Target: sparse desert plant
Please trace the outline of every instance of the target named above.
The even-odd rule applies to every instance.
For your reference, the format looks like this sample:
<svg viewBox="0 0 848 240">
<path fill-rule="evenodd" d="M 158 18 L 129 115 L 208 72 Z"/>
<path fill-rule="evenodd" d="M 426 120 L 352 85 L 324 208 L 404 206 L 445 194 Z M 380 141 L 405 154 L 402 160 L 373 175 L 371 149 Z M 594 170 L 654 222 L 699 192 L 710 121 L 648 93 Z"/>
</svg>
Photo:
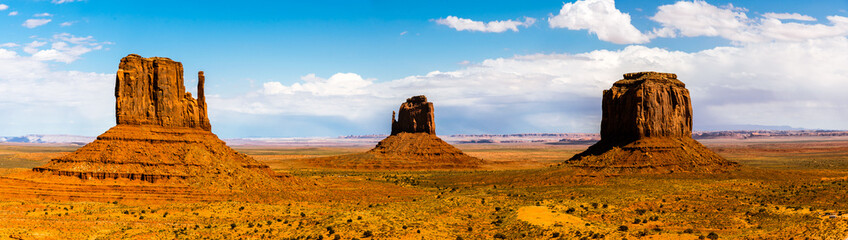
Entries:
<svg viewBox="0 0 848 240">
<path fill-rule="evenodd" d="M 627 231 L 630 229 L 626 226 L 622 225 L 618 227 L 618 230 L 621 231 Z"/>
<path fill-rule="evenodd" d="M 363 232 L 363 237 L 372 237 L 373 235 L 372 231 L 368 230 L 367 230 Z"/>
<path fill-rule="evenodd" d="M 715 232 L 710 232 L 707 236 L 707 238 L 712 239 L 714 240 L 719 238 L 718 234 L 714 233 Z"/>
<path fill-rule="evenodd" d="M 500 233 L 496 233 L 493 237 L 497 239 L 506 239 L 506 236 L 504 234 Z"/>
</svg>

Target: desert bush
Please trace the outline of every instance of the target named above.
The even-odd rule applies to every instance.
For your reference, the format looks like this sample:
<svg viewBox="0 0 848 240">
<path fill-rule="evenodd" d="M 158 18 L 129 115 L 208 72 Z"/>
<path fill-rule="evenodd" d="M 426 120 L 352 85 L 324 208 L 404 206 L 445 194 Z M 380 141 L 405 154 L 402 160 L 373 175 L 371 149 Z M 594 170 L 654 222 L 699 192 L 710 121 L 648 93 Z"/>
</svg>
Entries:
<svg viewBox="0 0 848 240">
<path fill-rule="evenodd" d="M 505 235 L 500 233 L 496 233 L 493 237 L 497 239 L 506 239 L 506 236 Z"/>
<path fill-rule="evenodd" d="M 373 235 L 372 231 L 368 230 L 367 230 L 363 232 L 363 237 L 372 237 Z"/>
<path fill-rule="evenodd" d="M 626 226 L 622 225 L 623 226 L 619 226 L 618 229 L 620 231 L 627 231 L 630 229 Z"/>
<path fill-rule="evenodd" d="M 710 232 L 707 236 L 707 238 L 712 239 L 714 240 L 719 238 L 718 234 L 714 233 L 715 232 Z"/>
</svg>

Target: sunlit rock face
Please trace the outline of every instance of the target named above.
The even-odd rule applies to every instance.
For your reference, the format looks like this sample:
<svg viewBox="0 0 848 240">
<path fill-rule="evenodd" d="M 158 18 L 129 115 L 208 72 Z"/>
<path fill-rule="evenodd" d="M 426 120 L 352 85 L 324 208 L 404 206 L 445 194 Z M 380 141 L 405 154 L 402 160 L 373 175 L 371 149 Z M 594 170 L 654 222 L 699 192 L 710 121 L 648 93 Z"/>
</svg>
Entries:
<svg viewBox="0 0 848 240">
<path fill-rule="evenodd" d="M 624 74 L 624 78 L 614 83 L 610 89 L 603 92 L 601 132 L 601 140 L 582 153 L 576 155 L 567 161 L 571 166 L 591 171 L 613 173 L 645 172 L 649 173 L 678 172 L 711 172 L 724 171 L 736 165 L 713 152 L 691 138 L 692 128 L 692 108 L 689 93 L 684 84 L 672 73 L 639 72 Z"/>
</svg>

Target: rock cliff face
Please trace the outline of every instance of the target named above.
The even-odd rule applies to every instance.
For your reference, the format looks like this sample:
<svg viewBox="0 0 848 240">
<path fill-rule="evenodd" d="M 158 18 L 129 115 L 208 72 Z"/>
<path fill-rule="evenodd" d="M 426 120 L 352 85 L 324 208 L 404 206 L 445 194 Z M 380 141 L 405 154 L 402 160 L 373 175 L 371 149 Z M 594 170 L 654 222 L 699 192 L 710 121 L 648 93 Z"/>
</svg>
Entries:
<svg viewBox="0 0 848 240">
<path fill-rule="evenodd" d="M 433 102 L 427 102 L 425 95 L 419 95 L 407 99 L 400 107 L 397 120 L 395 120 L 393 114 L 392 125 L 392 130 L 391 135 L 396 135 L 403 132 L 408 133 L 424 133 L 435 134 L 434 111 Z"/>
<path fill-rule="evenodd" d="M 398 119 L 392 118 L 392 134 L 381 141 L 372 149 L 367 152 L 330 157 L 313 159 L 309 161 L 311 164 L 323 167 L 345 169 L 355 168 L 364 169 L 446 169 L 469 168 L 479 168 L 483 161 L 477 158 L 466 155 L 460 150 L 444 141 L 435 135 L 434 110 L 433 103 L 427 101 L 424 95 L 409 98 L 400 107 Z"/>
<path fill-rule="evenodd" d="M 582 153 L 576 155 L 567 161 L 571 165 L 583 169 L 613 173 L 624 173 L 639 172 L 644 173 L 681 172 L 711 172 L 724 171 L 736 165 L 711 151 L 692 138 L 692 109 L 689 94 L 684 83 L 678 80 L 676 74 L 651 72 L 625 73 L 623 79 L 616 82 L 611 89 L 604 91 L 602 105 L 601 140 Z"/>
<path fill-rule="evenodd" d="M 72 153 L 52 160 L 43 166 L 34 168 L 34 172 L 88 179 L 116 179 L 139 180 L 148 182 L 175 181 L 205 188 L 236 189 L 275 185 L 279 175 L 247 155 L 239 153 L 229 147 L 210 131 L 210 125 L 207 117 L 203 86 L 205 79 L 203 72 L 199 72 L 198 99 L 194 99 L 184 90 L 181 63 L 162 57 L 144 58 L 133 54 L 122 59 L 119 67 L 115 89 L 117 125 L 101 135 L 94 141 Z"/>
<path fill-rule="evenodd" d="M 685 84 L 678 80 L 676 74 L 649 72 L 624 74 L 624 79 L 616 82 L 611 89 L 604 91 L 602 104 L 603 112 L 601 127 L 601 139 L 618 140 L 632 140 L 650 137 L 690 137 L 692 132 L 692 109 L 688 90 L 685 88 Z"/>
<path fill-rule="evenodd" d="M 139 55 L 131 54 L 121 60 L 117 74 L 115 91 L 116 101 L 116 116 L 117 124 L 144 125 L 157 125 L 165 127 L 181 127 L 198 128 L 210 131 L 210 125 L 207 117 L 205 99 L 203 92 L 204 77 L 202 72 L 199 73 L 198 92 L 199 100 L 195 100 L 190 93 L 186 93 L 184 85 L 182 64 L 164 57 L 143 58 Z"/>
</svg>

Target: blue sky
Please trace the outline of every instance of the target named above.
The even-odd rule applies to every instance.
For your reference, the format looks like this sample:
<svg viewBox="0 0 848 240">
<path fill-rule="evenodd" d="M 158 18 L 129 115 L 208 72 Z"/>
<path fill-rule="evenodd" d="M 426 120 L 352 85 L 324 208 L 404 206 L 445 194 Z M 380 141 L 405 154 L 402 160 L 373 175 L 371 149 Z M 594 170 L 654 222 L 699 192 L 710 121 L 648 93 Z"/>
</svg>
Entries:
<svg viewBox="0 0 848 240">
<path fill-rule="evenodd" d="M 600 118 L 600 92 L 627 72 L 648 70 L 676 72 L 693 93 L 696 130 L 707 130 L 785 126 L 816 129 L 845 129 L 848 111 L 846 95 L 835 90 L 848 87 L 845 77 L 848 60 L 836 53 L 848 52 L 848 1 L 633 1 L 591 0 L 569 1 L 322 1 L 238 1 L 74 1 L 70 0 L 0 1 L 0 83 L 0 110 L 10 114 L 0 117 L 0 135 L 19 135 L 31 133 L 97 135 L 114 125 L 113 78 L 120 58 L 130 53 L 168 57 L 184 63 L 189 87 L 194 85 L 196 71 L 205 70 L 213 131 L 224 137 L 330 136 L 387 133 L 389 116 L 407 96 L 426 94 L 436 105 L 437 133 L 597 132 Z"/>
</svg>

